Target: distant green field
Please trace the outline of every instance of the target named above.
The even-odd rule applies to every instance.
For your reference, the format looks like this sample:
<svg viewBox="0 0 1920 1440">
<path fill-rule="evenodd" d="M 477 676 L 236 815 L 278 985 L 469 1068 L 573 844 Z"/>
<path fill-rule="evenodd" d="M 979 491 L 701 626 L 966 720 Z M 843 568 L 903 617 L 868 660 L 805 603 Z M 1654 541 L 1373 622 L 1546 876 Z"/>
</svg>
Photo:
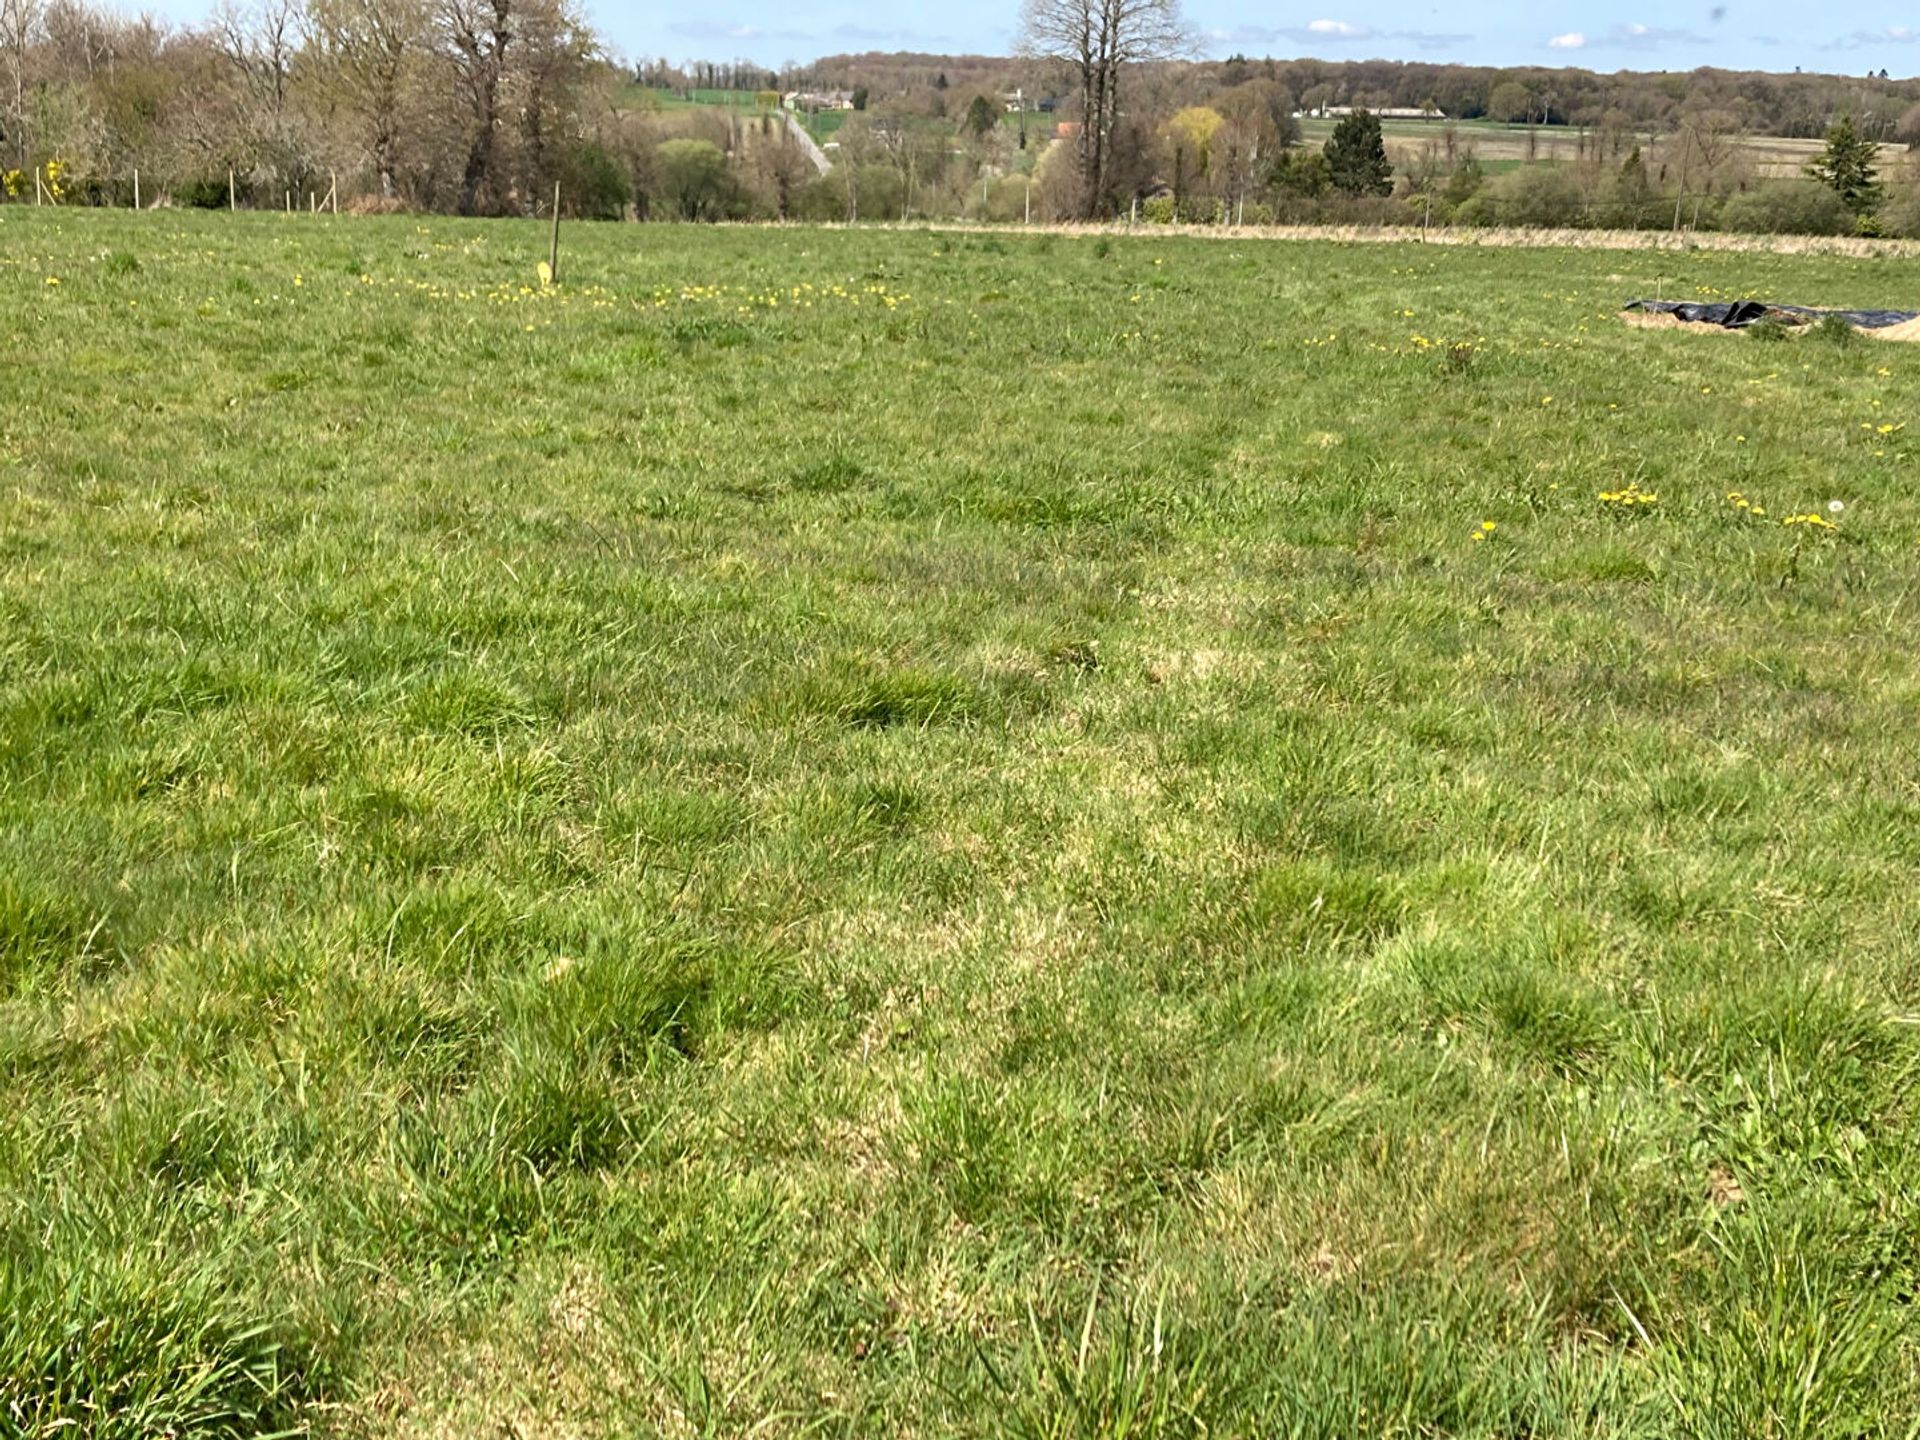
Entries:
<svg viewBox="0 0 1920 1440">
<path fill-rule="evenodd" d="M 694 103 L 723 105 L 739 107 L 758 108 L 760 91 L 746 91 L 719 89 L 696 88 L 690 93 Z"/>
<path fill-rule="evenodd" d="M 628 105 L 648 104 L 661 109 L 684 109 L 699 104 L 752 110 L 756 114 L 763 113 L 755 94 L 749 92 L 697 89 L 691 92 L 691 98 L 678 92 L 634 85 L 626 87 L 622 97 Z M 802 113 L 801 122 L 818 141 L 831 138 L 855 112 L 835 110 Z M 1029 112 L 1025 117 L 1031 137 L 1050 136 L 1056 121 L 1054 116 Z M 911 118 L 904 122 L 917 127 L 957 131 L 960 121 L 958 115 L 944 118 Z M 998 113 L 999 124 L 1011 131 L 1018 131 L 1021 121 L 1019 113 Z"/>
<path fill-rule="evenodd" d="M 1614 311 L 1636 293 L 1912 305 L 1914 260 L 784 229 L 568 226 L 559 288 L 537 285 L 541 224 L 0 207 L 0 614 L 0 1431 L 30 1437 L 803 1436 L 1806 1437 L 1907 1435 L 1920 1408 L 1913 1298 L 1920 1281 L 1920 857 L 1916 348 L 1851 338 L 1753 339 L 1624 328 Z"/>
<path fill-rule="evenodd" d="M 1536 126 L 1477 120 L 1450 123 L 1459 155 L 1472 154 L 1484 169 L 1494 172 L 1534 161 L 1568 163 L 1591 157 L 1592 133 L 1567 125 Z M 1798 178 L 1819 154 L 1823 145 L 1819 140 L 1747 134 L 1735 141 L 1755 174 L 1766 179 Z M 1383 122 L 1382 128 L 1390 158 L 1403 165 L 1429 147 L 1443 148 L 1449 122 L 1393 119 Z M 1331 135 L 1335 121 L 1305 118 L 1300 121 L 1305 143 L 1320 145 Z M 1903 148 L 1890 144 L 1881 146 L 1881 165 L 1887 173 L 1896 173 L 1906 158 Z M 1625 143 L 1651 147 L 1660 144 L 1664 136 L 1657 130 L 1640 130 L 1625 138 Z"/>
<path fill-rule="evenodd" d="M 627 85 L 621 94 L 628 105 L 645 103 L 664 109 L 687 108 L 693 106 L 717 106 L 761 113 L 766 107 L 760 106 L 758 92 L 696 89 L 689 95 L 663 88 Z"/>
<path fill-rule="evenodd" d="M 832 110 L 809 112 L 803 115 L 802 120 L 809 132 L 817 139 L 831 137 L 843 126 L 852 112 Z"/>
<path fill-rule="evenodd" d="M 665 110 L 686 109 L 696 106 L 712 106 L 748 111 L 755 115 L 771 113 L 759 105 L 755 93 L 733 91 L 695 89 L 690 98 L 677 92 L 649 87 L 629 86 L 623 94 L 628 105 L 648 105 Z M 801 121 L 816 140 L 829 138 L 846 122 L 849 111 L 821 111 L 801 114 Z"/>
</svg>

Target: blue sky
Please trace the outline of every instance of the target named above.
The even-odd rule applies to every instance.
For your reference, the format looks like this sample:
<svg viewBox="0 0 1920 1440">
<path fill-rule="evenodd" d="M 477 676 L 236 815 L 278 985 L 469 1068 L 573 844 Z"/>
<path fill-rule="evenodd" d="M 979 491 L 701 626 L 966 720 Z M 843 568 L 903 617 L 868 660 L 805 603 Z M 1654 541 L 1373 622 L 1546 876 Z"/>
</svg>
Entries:
<svg viewBox="0 0 1920 1440">
<path fill-rule="evenodd" d="M 1284 10 L 1255 0 L 1187 0 L 1187 13 L 1209 53 L 1320 57 L 1329 59 L 1396 58 L 1487 64 L 1560 64 L 1600 70 L 1683 70 L 1706 64 L 1735 68 L 1863 73 L 1884 68 L 1897 77 L 1920 73 L 1920 15 L 1911 1 L 1873 0 L 1824 6 L 1793 0 L 1726 0 L 1676 8 L 1630 0 L 1582 0 L 1545 6 L 1518 0 L 1468 0 L 1441 6 L 1426 0 L 1304 0 L 1310 8 Z M 1006 53 L 1013 43 L 1019 0 L 959 6 L 934 0 L 707 0 L 701 5 L 624 4 L 613 0 L 586 0 L 587 11 L 613 46 L 625 55 L 751 59 L 771 65 L 833 53 L 874 49 Z M 159 9 L 180 19 L 199 19 L 210 7 L 202 0 L 162 0 Z"/>
</svg>

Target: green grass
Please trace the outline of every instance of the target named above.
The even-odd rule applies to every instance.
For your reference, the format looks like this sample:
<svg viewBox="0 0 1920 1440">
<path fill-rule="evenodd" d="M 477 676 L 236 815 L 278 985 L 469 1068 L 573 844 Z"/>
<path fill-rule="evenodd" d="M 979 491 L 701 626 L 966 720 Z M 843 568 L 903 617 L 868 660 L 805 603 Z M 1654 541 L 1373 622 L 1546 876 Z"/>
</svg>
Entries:
<svg viewBox="0 0 1920 1440">
<path fill-rule="evenodd" d="M 1627 330 L 1612 315 L 1628 296 L 1750 292 L 1806 303 L 1898 304 L 1920 289 L 1916 263 L 1800 257 L 613 226 L 565 231 L 561 290 L 531 291 L 539 224 L 49 212 L 0 211 L 0 1042 L 0 1428 L 25 1435 L 745 1434 L 1824 1437 L 1911 1434 L 1920 928 L 1914 593 L 1920 580 L 1910 347 Z M 1839 529 L 1778 523 L 1840 499 Z"/>
<path fill-rule="evenodd" d="M 759 96 L 761 92 L 710 88 L 695 88 L 686 94 L 670 88 L 644 86 L 630 83 L 622 88 L 622 96 L 628 103 L 647 102 L 658 108 L 673 109 L 694 106 L 715 106 L 734 109 L 760 110 Z"/>
<path fill-rule="evenodd" d="M 803 123 L 816 140 L 832 137 L 844 126 L 851 112 L 836 110 L 821 110 L 808 112 L 803 116 Z"/>
</svg>

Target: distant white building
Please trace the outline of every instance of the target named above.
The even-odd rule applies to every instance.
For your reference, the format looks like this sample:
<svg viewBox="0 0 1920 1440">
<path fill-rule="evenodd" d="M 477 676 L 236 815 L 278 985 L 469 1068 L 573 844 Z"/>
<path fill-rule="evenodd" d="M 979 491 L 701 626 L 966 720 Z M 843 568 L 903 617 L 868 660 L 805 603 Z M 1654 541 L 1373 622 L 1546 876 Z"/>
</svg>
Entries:
<svg viewBox="0 0 1920 1440">
<path fill-rule="evenodd" d="M 1431 110 L 1414 107 L 1385 107 L 1379 108 L 1344 106 L 1325 106 L 1317 109 L 1296 111 L 1296 118 L 1338 118 L 1350 115 L 1363 108 L 1379 119 L 1434 120 L 1444 120 L 1449 118 L 1437 108 Z"/>
<path fill-rule="evenodd" d="M 853 110 L 854 104 L 852 92 L 843 90 L 819 92 L 793 91 L 782 96 L 782 107 L 790 111 Z"/>
</svg>

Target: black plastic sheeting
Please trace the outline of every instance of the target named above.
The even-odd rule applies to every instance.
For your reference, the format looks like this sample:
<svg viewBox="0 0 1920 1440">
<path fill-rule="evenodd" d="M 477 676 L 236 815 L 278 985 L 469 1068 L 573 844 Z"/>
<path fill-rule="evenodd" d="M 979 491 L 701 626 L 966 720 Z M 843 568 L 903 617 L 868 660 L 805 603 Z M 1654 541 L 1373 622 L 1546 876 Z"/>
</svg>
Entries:
<svg viewBox="0 0 1920 1440">
<path fill-rule="evenodd" d="M 1791 324 L 1811 323 L 1830 316 L 1837 316 L 1852 326 L 1863 329 L 1882 329 L 1920 318 L 1920 312 L 1881 310 L 1825 310 L 1747 300 L 1725 303 L 1699 303 L 1640 299 L 1629 302 L 1625 309 L 1672 315 L 1683 322 L 1716 324 L 1727 328 L 1744 328 L 1764 319 L 1775 319 Z"/>
</svg>

